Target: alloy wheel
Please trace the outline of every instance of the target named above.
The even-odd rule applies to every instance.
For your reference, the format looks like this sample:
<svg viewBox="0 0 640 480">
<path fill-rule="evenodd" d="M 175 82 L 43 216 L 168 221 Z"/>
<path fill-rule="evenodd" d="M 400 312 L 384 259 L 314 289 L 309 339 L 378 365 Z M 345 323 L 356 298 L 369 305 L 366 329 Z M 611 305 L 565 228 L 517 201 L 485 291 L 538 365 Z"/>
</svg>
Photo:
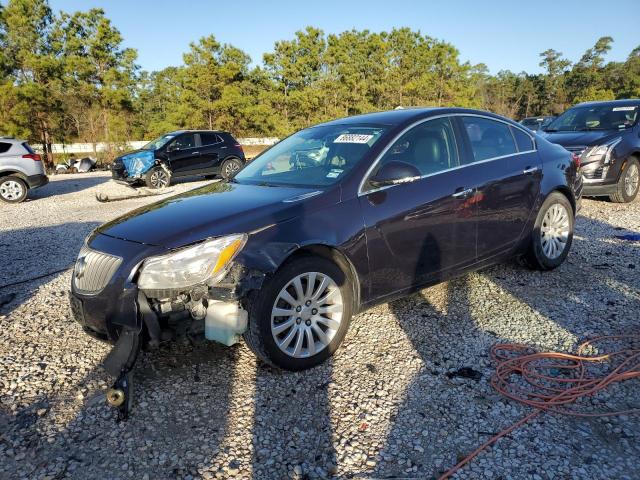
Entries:
<svg viewBox="0 0 640 480">
<path fill-rule="evenodd" d="M 551 206 L 545 214 L 540 229 L 541 243 L 544 254 L 550 259 L 556 259 L 565 251 L 569 237 L 570 231 L 570 220 L 569 213 L 565 207 L 561 203 L 556 203 Z"/>
<path fill-rule="evenodd" d="M 0 184 L 0 195 L 4 199 L 8 201 L 17 201 L 20 197 L 24 195 L 24 187 L 20 183 L 13 180 L 8 180 Z"/>
<path fill-rule="evenodd" d="M 276 344 L 283 353 L 295 358 L 307 358 L 316 355 L 328 346 L 340 328 L 343 314 L 343 299 L 340 289 L 332 278 L 325 274 L 318 272 L 307 272 L 296 276 L 283 287 L 277 296 L 272 309 L 271 318 L 271 331 Z"/>
<path fill-rule="evenodd" d="M 633 197 L 638 189 L 640 181 L 640 172 L 637 165 L 634 163 L 629 166 L 624 179 L 624 186 L 626 194 L 630 197 Z"/>
<path fill-rule="evenodd" d="M 229 178 L 234 174 L 240 170 L 240 166 L 237 161 L 230 160 L 225 166 L 225 169 L 224 174 L 226 178 Z"/>
<path fill-rule="evenodd" d="M 164 188 L 168 185 L 169 181 L 169 176 L 163 169 L 159 169 L 151 173 L 150 182 L 153 187 L 157 189 Z"/>
</svg>

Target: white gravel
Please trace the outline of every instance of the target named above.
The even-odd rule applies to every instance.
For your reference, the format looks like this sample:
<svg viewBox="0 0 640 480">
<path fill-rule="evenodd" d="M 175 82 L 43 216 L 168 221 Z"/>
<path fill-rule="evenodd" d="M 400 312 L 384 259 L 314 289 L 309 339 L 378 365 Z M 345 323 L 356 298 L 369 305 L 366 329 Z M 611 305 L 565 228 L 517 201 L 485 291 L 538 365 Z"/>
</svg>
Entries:
<svg viewBox="0 0 640 480">
<path fill-rule="evenodd" d="M 174 345 L 144 356 L 136 368 L 137 405 L 129 422 L 118 423 L 102 397 L 110 379 L 98 367 L 109 347 L 87 337 L 67 313 L 68 271 L 0 290 L 0 478 L 109 478 L 113 479 L 196 478 L 435 478 L 491 435 L 518 420 L 528 410 L 494 393 L 488 382 L 493 370 L 487 350 L 498 341 L 521 342 L 542 349 L 569 350 L 587 336 L 640 331 L 640 243 L 615 239 L 615 235 L 640 231 L 640 200 L 628 206 L 585 199 L 569 261 L 554 272 L 536 273 L 514 264 L 488 269 L 423 291 L 408 298 L 374 308 L 355 318 L 344 344 L 332 361 L 308 372 L 288 373 L 260 366 L 244 345 L 228 348 L 214 344 Z M 544 414 L 504 439 L 459 472 L 455 478 L 528 479 L 639 479 L 640 419 L 632 416 L 588 420 Z M 147 198 L 104 204 L 94 201 L 97 191 L 127 191 L 109 181 L 106 172 L 53 177 L 51 184 L 35 192 L 29 202 L 16 206 L 0 204 L 0 286 L 71 266 L 86 234 L 97 225 L 156 198 Z M 640 386 L 636 379 L 594 397 L 587 406 L 640 407 Z M 469 366 L 483 374 L 478 381 L 446 375 Z M 205 182 L 184 183 L 172 188 L 176 194 Z"/>
</svg>

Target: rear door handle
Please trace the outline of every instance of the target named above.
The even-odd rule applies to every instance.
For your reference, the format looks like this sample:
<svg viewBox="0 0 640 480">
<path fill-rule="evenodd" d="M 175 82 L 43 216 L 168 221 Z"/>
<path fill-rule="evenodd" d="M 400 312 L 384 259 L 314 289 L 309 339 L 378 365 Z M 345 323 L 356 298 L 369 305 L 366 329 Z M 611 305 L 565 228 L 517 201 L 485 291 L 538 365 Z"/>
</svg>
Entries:
<svg viewBox="0 0 640 480">
<path fill-rule="evenodd" d="M 457 199 L 466 199 L 470 197 L 474 193 L 475 189 L 473 188 L 466 188 L 462 187 L 458 189 L 457 189 L 455 193 L 452 196 Z"/>
<path fill-rule="evenodd" d="M 523 170 L 523 174 L 528 175 L 536 172 L 540 169 L 537 166 L 535 167 L 528 167 Z"/>
<path fill-rule="evenodd" d="M 192 155 L 198 155 L 201 153 L 199 152 L 192 152 Z"/>
</svg>

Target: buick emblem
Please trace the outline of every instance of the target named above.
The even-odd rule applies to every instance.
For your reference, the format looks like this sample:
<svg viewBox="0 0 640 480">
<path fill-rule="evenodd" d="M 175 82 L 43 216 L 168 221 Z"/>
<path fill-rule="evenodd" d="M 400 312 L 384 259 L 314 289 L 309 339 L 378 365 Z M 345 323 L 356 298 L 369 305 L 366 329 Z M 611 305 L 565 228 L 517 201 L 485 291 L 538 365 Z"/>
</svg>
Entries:
<svg viewBox="0 0 640 480">
<path fill-rule="evenodd" d="M 75 278 L 77 279 L 81 279 L 84 275 L 86 268 L 86 257 L 82 257 L 77 260 L 75 267 Z"/>
</svg>

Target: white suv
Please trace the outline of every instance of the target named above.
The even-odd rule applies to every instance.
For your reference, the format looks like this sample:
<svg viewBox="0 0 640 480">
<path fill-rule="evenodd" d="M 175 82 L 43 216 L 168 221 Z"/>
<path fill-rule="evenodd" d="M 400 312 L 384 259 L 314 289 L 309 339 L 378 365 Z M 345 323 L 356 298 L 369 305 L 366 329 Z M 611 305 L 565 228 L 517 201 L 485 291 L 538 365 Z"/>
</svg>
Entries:
<svg viewBox="0 0 640 480">
<path fill-rule="evenodd" d="M 43 166 L 40 155 L 36 154 L 27 142 L 5 137 L 0 137 L 0 200 L 10 203 L 18 203 L 24 201 L 27 196 L 28 190 L 45 185 L 49 181 Z"/>
</svg>

